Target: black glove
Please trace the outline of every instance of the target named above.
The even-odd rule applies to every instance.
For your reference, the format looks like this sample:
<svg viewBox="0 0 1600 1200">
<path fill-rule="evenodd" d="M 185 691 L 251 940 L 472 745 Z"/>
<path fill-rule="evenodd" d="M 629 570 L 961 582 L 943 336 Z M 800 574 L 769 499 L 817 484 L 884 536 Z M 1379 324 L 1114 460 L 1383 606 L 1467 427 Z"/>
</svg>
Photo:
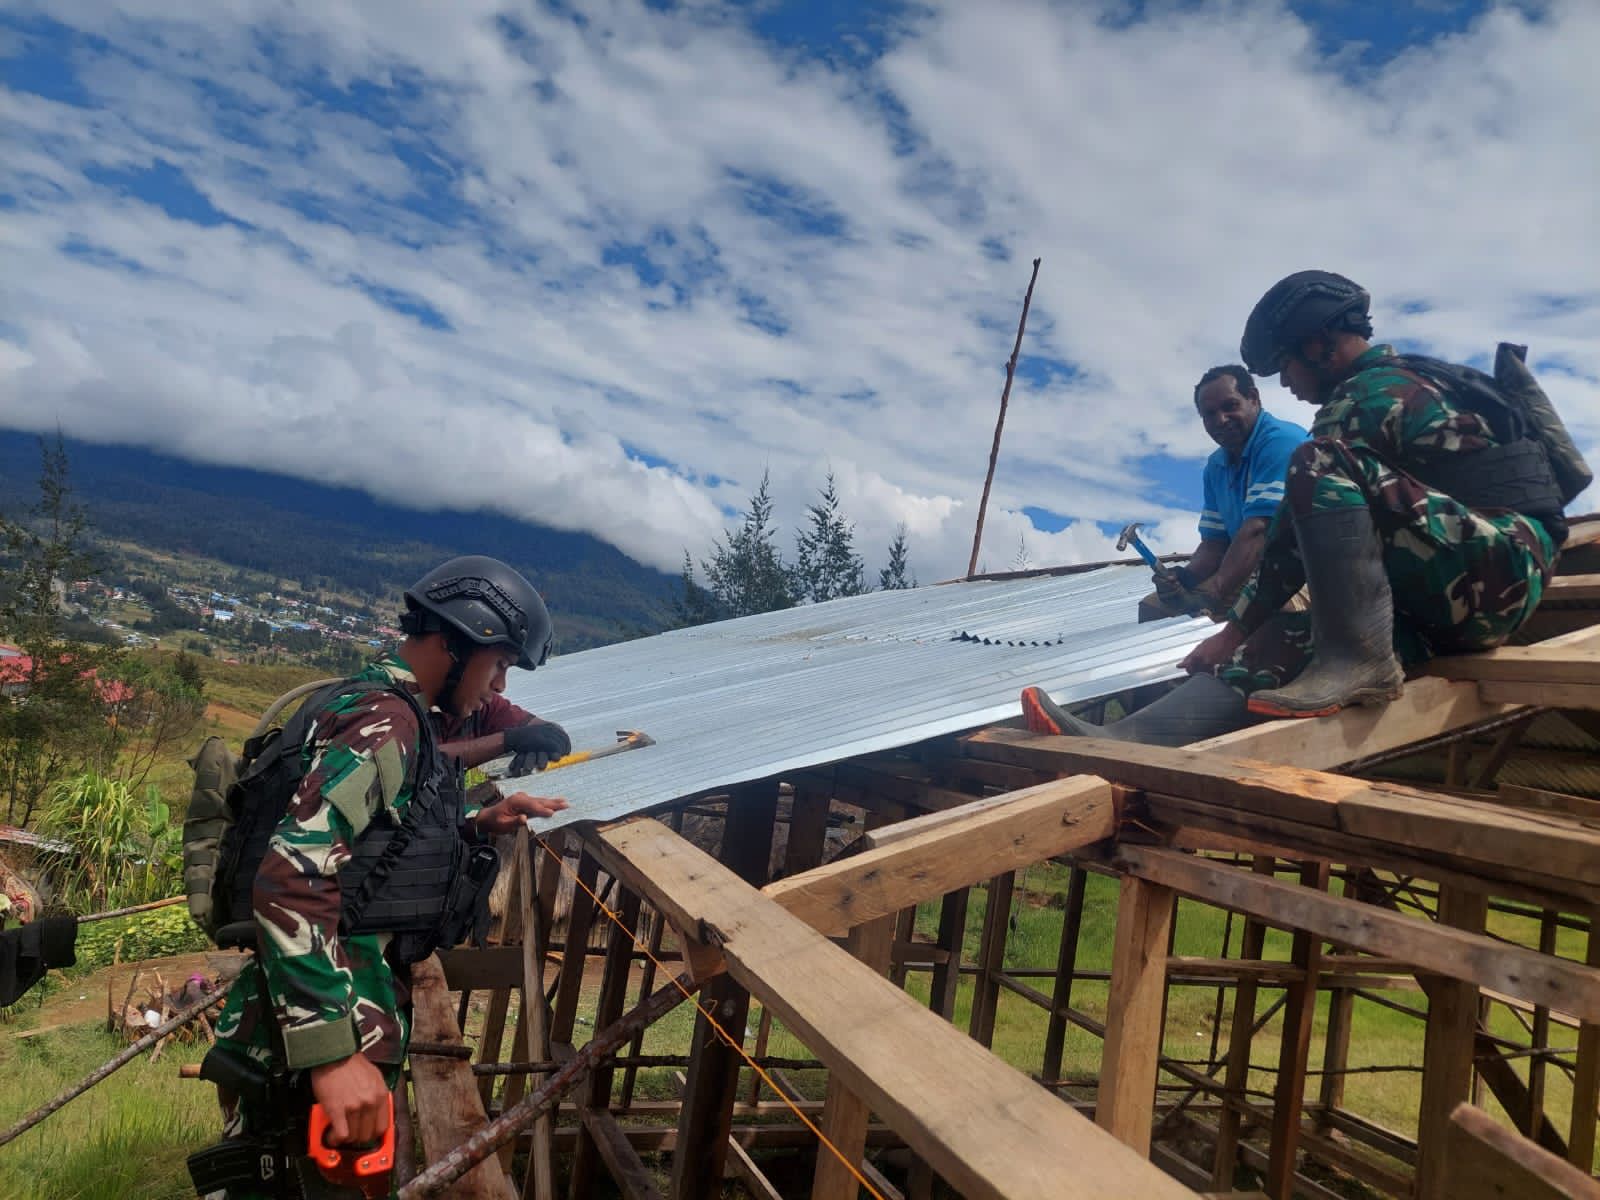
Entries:
<svg viewBox="0 0 1600 1200">
<path fill-rule="evenodd" d="M 561 726 L 552 722 L 536 721 L 503 731 L 504 745 L 514 756 L 510 766 L 511 776 L 525 775 L 535 771 L 542 771 L 551 762 L 572 753 L 572 744 L 570 738 Z"/>
</svg>

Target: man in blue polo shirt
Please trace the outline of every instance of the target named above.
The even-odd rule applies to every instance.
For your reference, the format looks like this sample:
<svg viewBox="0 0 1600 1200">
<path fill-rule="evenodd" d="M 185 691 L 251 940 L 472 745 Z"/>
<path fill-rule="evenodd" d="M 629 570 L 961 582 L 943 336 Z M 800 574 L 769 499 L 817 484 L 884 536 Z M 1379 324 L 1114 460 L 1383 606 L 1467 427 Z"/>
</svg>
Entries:
<svg viewBox="0 0 1600 1200">
<path fill-rule="evenodd" d="M 1267 527 L 1284 495 L 1284 481 L 1291 453 L 1308 436 L 1303 428 L 1264 411 L 1254 379 L 1242 365 L 1224 365 L 1207 370 L 1194 389 L 1194 402 L 1207 432 L 1219 447 L 1206 462 L 1203 480 L 1204 507 L 1199 524 L 1201 542 L 1187 564 L 1174 569 L 1172 582 L 1156 577 L 1157 591 L 1140 602 L 1139 621 L 1200 613 L 1223 614 L 1254 571 L 1262 555 Z"/>
</svg>

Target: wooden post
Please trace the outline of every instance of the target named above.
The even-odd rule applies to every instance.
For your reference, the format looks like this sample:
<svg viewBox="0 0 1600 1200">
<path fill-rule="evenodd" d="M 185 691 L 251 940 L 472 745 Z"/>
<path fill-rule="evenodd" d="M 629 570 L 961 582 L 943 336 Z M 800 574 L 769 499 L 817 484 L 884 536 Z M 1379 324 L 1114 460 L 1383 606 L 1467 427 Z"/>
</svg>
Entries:
<svg viewBox="0 0 1600 1200">
<path fill-rule="evenodd" d="M 1065 1035 L 1068 1022 L 1065 1012 L 1070 1008 L 1086 890 L 1087 870 L 1075 864 L 1070 872 L 1051 1008 L 1047 1028 L 1042 1070 L 1042 1077 L 1047 1083 L 1061 1079 Z"/>
<path fill-rule="evenodd" d="M 1475 985 L 1439 976 L 1428 976 L 1423 980 L 1429 999 L 1425 1038 L 1418 1138 L 1417 1200 L 1449 1200 L 1448 1144 L 1450 1137 L 1450 1118 L 1457 1104 L 1467 1100 L 1471 1092 L 1474 1046 L 1478 1023 L 1478 989 Z M 1487 897 L 1452 885 L 1440 885 L 1439 923 L 1479 933 L 1486 927 Z"/>
<path fill-rule="evenodd" d="M 749 1010 L 749 993 L 725 974 L 707 985 L 695 1028 L 673 1159 L 672 1195 L 685 1198 L 716 1195 L 721 1186 L 741 1059 L 717 1034 L 706 1017 L 707 1008 L 731 1037 L 742 1041 Z M 747 882 L 760 887 L 768 872 L 777 800 L 775 783 L 741 786 L 729 798 L 721 856 L 722 862 Z"/>
<path fill-rule="evenodd" d="M 1249 1057 L 1253 1036 L 1257 991 L 1254 977 L 1240 978 L 1236 989 L 1226 1066 L 1224 1070 L 1224 1105 L 1218 1116 L 1218 1134 L 1211 1186 L 1215 1191 L 1232 1191 L 1235 1176 L 1242 1115 L 1239 1106 L 1244 1103 L 1249 1071 Z M 1241 941 L 1241 959 L 1256 960 L 1262 956 L 1267 926 L 1259 920 L 1251 919 L 1246 922 Z M 1269 856 L 1255 856 L 1251 870 L 1258 875 L 1272 876 L 1274 872 L 1274 859 Z"/>
<path fill-rule="evenodd" d="M 850 1090 L 836 1072 L 830 1072 L 826 1102 L 820 1128 L 839 1153 L 838 1157 L 819 1144 L 811 1194 L 812 1200 L 856 1200 L 859 1189 L 856 1177 L 846 1164 L 859 1167 L 865 1152 L 867 1126 L 870 1114 L 867 1104 Z M 853 955 L 882 975 L 889 965 L 896 924 L 894 917 L 888 916 L 869 922 L 852 930 L 847 939 L 847 947 Z"/>
<path fill-rule="evenodd" d="M 640 987 L 637 997 L 641 1003 L 655 987 L 656 961 L 660 956 L 667 919 L 658 911 L 651 909 L 650 932 L 648 939 L 648 952 L 642 965 Z M 620 1105 L 624 1110 L 632 1104 L 638 1068 L 631 1065 L 624 1070 Z M 683 809 L 672 810 L 667 819 L 668 826 L 675 832 L 681 833 L 683 822 Z M 642 1051 L 645 1030 L 641 1028 L 635 1035 L 629 1051 L 630 1056 L 637 1057 Z"/>
<path fill-rule="evenodd" d="M 1292 1200 L 1311 1034 L 1316 1010 L 1318 973 L 1321 956 L 1321 937 L 1299 930 L 1293 936 L 1291 960 L 1305 975 L 1288 986 L 1273 1107 L 1268 1170 L 1264 1190 L 1275 1200 Z M 1329 868 L 1325 862 L 1308 862 L 1301 866 L 1301 884 L 1323 890 L 1327 887 Z"/>
<path fill-rule="evenodd" d="M 987 1049 L 992 1043 L 998 1002 L 1001 986 L 996 976 L 1003 970 L 1006 941 L 1008 937 L 1015 873 L 1009 871 L 993 878 L 987 890 L 986 911 L 978 958 L 979 972 L 975 981 L 969 1028 L 970 1035 Z"/>
<path fill-rule="evenodd" d="M 1585 1173 L 1594 1171 L 1597 1118 L 1597 1111 L 1600 1107 L 1600 1023 L 1587 1021 L 1580 1024 L 1576 1053 L 1571 1124 L 1568 1141 L 1568 1156 L 1571 1163 Z M 1586 962 L 1591 966 L 1600 967 L 1600 918 L 1591 913 Z"/>
<path fill-rule="evenodd" d="M 1121 880 L 1096 1122 L 1137 1152 L 1148 1157 L 1161 1043 L 1167 954 L 1176 895 L 1171 889 L 1126 876 Z"/>
<path fill-rule="evenodd" d="M 1345 987 L 1329 988 L 1330 997 L 1323 1057 L 1323 1073 L 1319 1087 L 1319 1107 L 1316 1120 L 1320 1130 L 1325 1131 L 1331 1127 L 1330 1114 L 1343 1103 L 1345 1074 L 1341 1073 L 1347 1068 L 1355 997 L 1354 989 Z M 1351 866 L 1343 881 L 1342 895 L 1353 899 L 1357 891 L 1357 868 Z"/>
<path fill-rule="evenodd" d="M 1530 1058 L 1528 1066 L 1528 1093 L 1529 1103 L 1528 1122 L 1523 1132 L 1529 1137 L 1536 1138 L 1544 1121 L 1546 1076 L 1548 1064 L 1538 1052 L 1549 1048 L 1550 1010 L 1547 1005 L 1535 1005 L 1530 1032 L 1531 1047 L 1536 1053 Z M 1556 949 L 1556 912 L 1547 909 L 1541 912 L 1539 946 L 1541 953 L 1554 954 Z M 1485 1020 L 1484 1029 L 1489 1028 Z"/>
<path fill-rule="evenodd" d="M 952 1021 L 959 990 L 961 958 L 966 929 L 969 888 L 961 888 L 944 895 L 936 944 L 947 953 L 945 961 L 934 965 L 930 979 L 929 1007 L 947 1021 Z M 911 1200 L 931 1200 L 935 1175 L 927 1161 L 919 1156 L 914 1158 L 908 1173 L 907 1193 Z"/>
<path fill-rule="evenodd" d="M 636 894 L 625 890 L 617 912 L 622 925 L 610 925 L 608 945 L 594 1025 L 596 1029 L 605 1029 L 621 1017 L 627 997 L 634 945 L 633 935 L 638 923 L 640 900 Z M 586 1200 L 595 1191 L 595 1170 L 600 1160 L 599 1145 L 587 1126 L 581 1124 L 572 1164 L 569 1193 L 573 1200 Z M 593 1070 L 580 1092 L 579 1110 L 604 1110 L 609 1108 L 614 1071 L 602 1065 Z"/>
<path fill-rule="evenodd" d="M 550 1014 L 544 995 L 544 967 L 562 866 L 559 851 L 549 852 L 534 849 L 529 833 L 519 830 L 519 845 L 526 869 L 521 878 L 520 898 L 523 909 L 523 973 L 522 1010 L 527 1052 L 532 1059 L 547 1060 L 550 1055 Z M 554 1196 L 553 1118 L 545 1114 L 534 1121 L 528 1166 L 523 1185 L 523 1196 L 529 1200 Z M 539 1088 L 545 1081 L 544 1075 L 536 1075 L 513 1092 L 509 1079 L 502 1109 L 508 1108 L 521 1098 L 523 1087 Z"/>
</svg>

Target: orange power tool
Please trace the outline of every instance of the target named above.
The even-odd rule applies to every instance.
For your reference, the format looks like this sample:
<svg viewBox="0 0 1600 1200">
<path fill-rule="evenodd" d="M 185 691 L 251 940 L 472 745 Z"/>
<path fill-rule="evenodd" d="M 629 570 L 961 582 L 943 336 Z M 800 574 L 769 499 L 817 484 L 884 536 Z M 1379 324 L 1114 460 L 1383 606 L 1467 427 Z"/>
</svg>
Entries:
<svg viewBox="0 0 1600 1200">
<path fill-rule="evenodd" d="M 390 1174 L 394 1165 L 395 1131 L 393 1098 L 391 1094 L 388 1104 L 388 1121 L 382 1137 L 376 1145 L 358 1146 L 329 1146 L 324 1139 L 330 1123 L 321 1104 L 314 1104 L 310 1112 L 308 1135 L 308 1154 L 324 1178 L 334 1185 L 359 1189 L 370 1200 L 382 1200 L 390 1194 Z"/>
</svg>

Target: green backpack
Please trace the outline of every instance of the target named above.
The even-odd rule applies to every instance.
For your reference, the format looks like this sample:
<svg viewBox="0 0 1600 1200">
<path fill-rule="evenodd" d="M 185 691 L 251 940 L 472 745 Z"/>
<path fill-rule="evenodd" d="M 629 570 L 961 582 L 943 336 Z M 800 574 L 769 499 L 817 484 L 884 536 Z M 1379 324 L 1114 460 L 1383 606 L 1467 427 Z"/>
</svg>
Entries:
<svg viewBox="0 0 1600 1200">
<path fill-rule="evenodd" d="M 265 711 L 244 744 L 242 755 L 235 756 L 225 740 L 215 735 L 208 737 L 188 764 L 194 771 L 194 782 L 183 828 L 183 872 L 189 912 L 202 929 L 214 936 L 213 887 L 219 862 L 220 846 L 233 818 L 227 799 L 239 778 L 281 730 L 275 719 L 297 699 L 341 681 L 331 677 L 302 684 L 276 699 Z"/>
</svg>

